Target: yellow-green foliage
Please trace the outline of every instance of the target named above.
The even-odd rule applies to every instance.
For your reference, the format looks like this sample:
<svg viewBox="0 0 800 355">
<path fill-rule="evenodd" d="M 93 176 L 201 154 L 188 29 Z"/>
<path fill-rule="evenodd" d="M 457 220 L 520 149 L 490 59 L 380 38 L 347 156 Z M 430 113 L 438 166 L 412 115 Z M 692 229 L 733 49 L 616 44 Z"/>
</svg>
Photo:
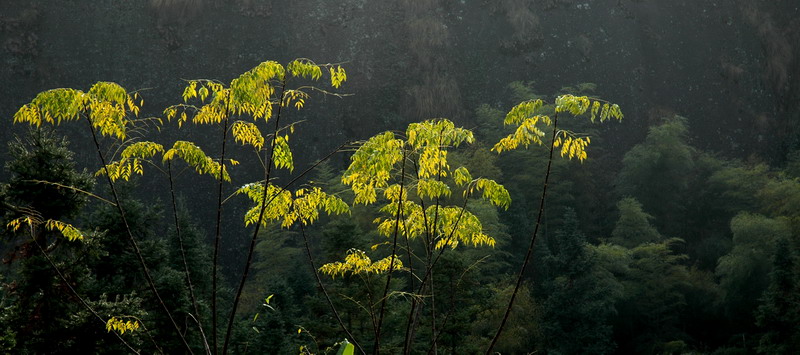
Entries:
<svg viewBox="0 0 800 355">
<path fill-rule="evenodd" d="M 256 150 L 260 150 L 263 147 L 265 140 L 259 129 L 254 123 L 243 121 L 235 121 L 231 128 L 235 141 L 239 143 L 253 146 Z"/>
<path fill-rule="evenodd" d="M 378 274 L 388 273 L 389 269 L 395 270 L 399 270 L 403 268 L 403 263 L 395 254 L 374 262 L 363 251 L 356 249 L 351 249 L 347 251 L 347 255 L 344 262 L 336 262 L 323 265 L 319 270 L 323 273 L 335 278 L 337 276 L 343 276 L 349 273 L 355 275 Z"/>
<path fill-rule="evenodd" d="M 58 231 L 66 238 L 70 241 L 83 240 L 85 236 L 79 230 L 70 224 L 56 220 L 48 219 L 44 224 L 45 229 L 49 231 Z M 12 220 L 7 223 L 7 227 L 13 231 L 17 231 L 25 224 L 32 229 L 36 226 L 42 224 L 41 220 L 32 216 L 24 216 Z"/>
<path fill-rule="evenodd" d="M 93 127 L 105 136 L 113 136 L 121 140 L 126 139 L 127 126 L 130 122 L 128 114 L 137 115 L 143 102 L 137 94 L 131 95 L 123 88 L 114 82 L 98 82 L 87 92 L 66 88 L 55 89 L 46 91 L 39 94 L 29 103 L 20 108 L 14 115 L 14 123 L 23 122 L 39 127 L 42 123 L 57 125 L 64 121 L 73 121 L 87 116 Z M 138 104 L 134 101 L 138 99 Z"/>
<path fill-rule="evenodd" d="M 218 179 L 221 177 L 224 181 L 230 181 L 230 177 L 223 165 L 209 157 L 197 146 L 194 143 L 186 141 L 176 141 L 171 149 L 167 150 L 163 156 L 163 162 L 174 159 L 176 156 L 180 158 L 193 168 L 200 174 L 208 174 L 213 176 Z M 238 162 L 231 160 L 231 164 L 237 164 Z"/>
<path fill-rule="evenodd" d="M 107 170 L 110 180 L 115 181 L 121 178 L 127 181 L 133 173 L 143 175 L 143 170 L 142 161 L 154 157 L 156 154 L 165 152 L 163 146 L 153 142 L 143 141 L 131 144 L 122 151 L 120 160 L 110 163 L 104 168 L 99 169 L 95 174 L 97 176 L 105 175 Z"/>
<path fill-rule="evenodd" d="M 106 328 L 108 332 L 115 331 L 121 333 L 119 334 L 124 334 L 126 331 L 131 332 L 138 330 L 140 326 L 138 320 L 129 321 L 131 320 L 124 321 L 115 317 L 113 317 L 108 320 L 106 324 Z"/>
<path fill-rule="evenodd" d="M 7 228 L 15 232 L 19 230 L 22 226 L 24 224 L 28 225 L 29 228 L 31 228 L 35 225 L 39 224 L 41 220 L 38 220 L 31 216 L 24 216 L 12 220 L 7 223 Z"/>
<path fill-rule="evenodd" d="M 66 238 L 70 241 L 80 240 L 84 240 L 84 235 L 76 228 L 70 224 L 55 220 L 50 219 L 45 224 L 45 229 L 52 231 L 57 230 Z"/>
<path fill-rule="evenodd" d="M 377 195 L 376 188 L 385 188 L 394 167 L 403 157 L 403 141 L 396 138 L 392 132 L 385 132 L 369 139 L 357 150 L 351 158 L 351 164 L 342 176 L 342 183 L 350 185 L 355 195 L 354 203 L 368 204 L 376 202 Z"/>
<path fill-rule="evenodd" d="M 499 152 L 517 149 L 520 145 L 526 148 L 531 144 L 542 145 L 545 134 L 544 127 L 552 126 L 553 122 L 550 116 L 543 114 L 543 100 L 536 99 L 522 102 L 511 109 L 504 120 L 505 125 L 517 125 L 516 130 L 499 141 L 491 150 Z M 555 100 L 555 112 L 556 118 L 559 113 L 569 113 L 574 116 L 580 116 L 590 112 L 590 119 L 593 123 L 599 117 L 600 123 L 612 118 L 619 120 L 623 119 L 623 115 L 618 105 L 605 102 L 585 96 L 576 96 L 568 94 L 559 96 Z M 554 147 L 561 147 L 561 156 L 569 159 L 578 158 L 581 162 L 587 158 L 586 148 L 590 142 L 589 137 L 580 137 L 573 132 L 560 130 L 552 143 Z"/>
<path fill-rule="evenodd" d="M 298 222 L 304 225 L 311 225 L 318 217 L 321 210 L 329 214 L 338 214 L 349 213 L 349 208 L 346 203 L 337 197 L 326 193 L 317 187 L 306 189 L 298 189 L 293 193 L 268 183 L 266 195 L 262 184 L 254 183 L 245 185 L 238 189 L 236 193 L 247 195 L 253 204 L 244 217 L 245 225 L 257 224 L 263 204 L 264 210 L 261 222 L 265 227 L 270 220 L 279 223 L 282 227 L 287 228 Z"/>
<path fill-rule="evenodd" d="M 495 181 L 483 178 L 474 179 L 466 167 L 459 167 L 452 171 L 447 159 L 449 150 L 465 142 L 470 143 L 474 141 L 473 132 L 456 126 L 444 118 L 409 124 L 405 139 L 399 138 L 392 132 L 385 132 L 368 139 L 351 157 L 351 163 L 343 175 L 342 182 L 354 191 L 354 203 L 371 204 L 377 201 L 379 189 L 388 203 L 379 210 L 383 216 L 375 219 L 379 234 L 385 237 L 401 235 L 413 241 L 424 236 L 431 248 L 440 249 L 447 246 L 454 248 L 460 244 L 471 246 L 495 246 L 496 240 L 485 234 L 480 220 L 463 206 L 444 206 L 445 201 L 452 196 L 452 185 L 464 189 L 463 198 L 468 200 L 476 190 L 481 191 L 484 198 L 496 206 L 508 208 L 511 200 L 508 191 Z M 351 249 L 345 261 L 326 264 L 320 270 L 329 275 L 343 275 L 348 272 L 356 274 L 369 273 L 370 268 L 385 262 L 387 271 L 390 263 L 388 258 L 373 264 L 363 251 Z M 405 171 L 405 176 L 399 176 L 401 171 Z"/>
<path fill-rule="evenodd" d="M 385 206 L 381 209 L 388 217 L 380 217 L 375 220 L 379 234 L 388 237 L 393 236 L 396 226 L 401 234 L 413 239 L 420 237 L 430 232 L 434 235 L 434 239 L 437 243 L 437 248 L 447 245 L 454 247 L 460 243 L 475 247 L 485 245 L 493 247 L 496 243 L 494 239 L 484 233 L 480 220 L 473 214 L 464 208 L 452 206 L 445 207 L 433 205 L 426 208 L 424 216 L 422 206 L 412 201 L 404 201 L 402 205 L 402 213 L 403 219 L 400 224 L 396 224 L 396 219 L 391 215 L 396 213 L 399 204 L 394 202 Z M 436 225 L 432 226 L 433 221 L 436 221 Z"/>
<path fill-rule="evenodd" d="M 282 90 L 281 97 L 275 97 L 278 88 L 284 88 L 288 73 L 293 77 L 304 78 L 318 81 L 322 76 L 324 67 L 328 67 L 331 77 L 331 85 L 338 89 L 346 79 L 346 73 L 340 66 L 328 65 L 318 65 L 309 59 L 297 59 L 284 66 L 274 61 L 263 62 L 231 81 L 229 88 L 215 81 L 205 80 L 190 80 L 187 84 L 182 95 L 184 102 L 197 98 L 205 104 L 198 107 L 185 104 L 171 106 L 163 111 L 168 120 L 177 117 L 179 126 L 188 119 L 187 110 L 195 112 L 192 121 L 197 124 L 213 124 L 220 123 L 231 115 L 249 115 L 254 121 L 271 119 L 273 113 L 273 105 L 278 104 L 285 106 L 293 105 L 298 109 L 302 108 L 309 96 L 304 90 L 309 87 Z M 204 103 L 208 97 L 212 98 L 208 103 Z"/>
<path fill-rule="evenodd" d="M 285 168 L 293 171 L 293 157 L 288 143 L 289 139 L 289 135 L 277 135 L 274 142 L 274 148 L 273 155 L 272 159 L 276 168 Z"/>
</svg>

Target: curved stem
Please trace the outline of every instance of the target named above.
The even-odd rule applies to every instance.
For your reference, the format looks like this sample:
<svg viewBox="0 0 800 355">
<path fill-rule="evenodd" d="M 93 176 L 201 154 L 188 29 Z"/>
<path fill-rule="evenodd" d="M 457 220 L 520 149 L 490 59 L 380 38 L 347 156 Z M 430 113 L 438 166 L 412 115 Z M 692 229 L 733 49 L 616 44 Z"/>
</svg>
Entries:
<svg viewBox="0 0 800 355">
<path fill-rule="evenodd" d="M 304 226 L 301 222 L 300 226 L 302 235 L 304 240 L 304 244 L 308 260 L 313 272 L 318 285 L 322 291 L 331 309 L 341 328 L 347 335 L 349 339 L 358 349 L 363 355 L 365 352 L 358 342 L 356 341 L 354 337 L 344 324 L 322 282 L 317 269 L 314 263 Z"/>
<path fill-rule="evenodd" d="M 525 258 L 518 274 L 516 283 L 503 317 L 495 335 L 492 339 L 490 344 L 486 352 L 487 355 L 491 354 L 494 347 L 499 338 L 511 312 L 515 298 L 521 285 L 524 274 L 531 257 L 535 242 L 541 223 L 544 212 L 545 201 L 548 184 L 553 158 L 554 146 L 557 130 L 557 126 L 558 114 L 556 113 L 553 120 L 553 128 L 549 152 L 548 162 L 544 179 L 540 201 L 540 205 L 535 226 Z"/>
<path fill-rule="evenodd" d="M 146 280 L 153 294 L 170 321 L 176 333 L 184 346 L 189 353 L 193 355 L 193 352 L 179 328 L 172 315 L 158 292 L 152 277 L 144 259 L 135 237 L 133 235 L 131 230 L 125 213 L 122 207 L 120 199 L 115 186 L 111 179 L 106 160 L 102 153 L 95 129 L 89 117 L 86 116 L 100 161 L 105 171 L 105 175 L 113 196 L 115 204 L 136 256 L 143 271 Z"/>
</svg>

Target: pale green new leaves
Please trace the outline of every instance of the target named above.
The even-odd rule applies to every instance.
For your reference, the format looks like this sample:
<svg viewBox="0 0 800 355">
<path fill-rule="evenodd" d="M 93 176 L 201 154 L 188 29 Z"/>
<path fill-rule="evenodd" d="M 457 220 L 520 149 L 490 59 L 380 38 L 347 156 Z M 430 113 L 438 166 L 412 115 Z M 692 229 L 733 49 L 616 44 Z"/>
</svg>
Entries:
<svg viewBox="0 0 800 355">
<path fill-rule="evenodd" d="M 80 240 L 84 240 L 84 235 L 76 228 L 70 224 L 55 220 L 50 219 L 45 224 L 45 229 L 52 231 L 58 231 L 66 238 L 70 241 Z"/>
<path fill-rule="evenodd" d="M 417 195 L 421 198 L 428 198 L 432 199 L 442 197 L 449 197 L 451 193 L 449 186 L 444 182 L 439 180 L 431 179 L 421 179 L 417 181 Z"/>
<path fill-rule="evenodd" d="M 396 139 L 394 134 L 390 132 L 385 132 L 369 139 L 357 150 L 351 158 L 351 163 L 341 179 L 343 184 L 350 185 L 355 195 L 355 203 L 367 204 L 375 202 L 377 197 L 376 188 L 386 187 L 394 165 L 403 158 L 402 148 L 404 143 L 401 139 Z"/>
<path fill-rule="evenodd" d="M 428 120 L 423 122 L 410 124 L 406 132 L 407 140 L 408 145 L 414 149 L 419 151 L 418 168 L 418 178 L 426 178 L 439 175 L 446 176 L 449 169 L 449 165 L 447 165 L 447 149 L 450 147 L 456 147 L 465 142 L 470 143 L 474 142 L 474 138 L 473 133 L 469 130 L 461 128 L 456 128 L 452 121 L 444 119 Z"/>
<path fill-rule="evenodd" d="M 524 101 L 514 107 L 509 111 L 504 120 L 504 124 L 508 125 L 515 124 L 519 124 L 535 114 L 543 105 L 543 100 L 538 99 L 532 100 Z"/>
<path fill-rule="evenodd" d="M 554 147 L 562 147 L 560 156 L 570 159 L 577 157 L 581 162 L 587 158 L 586 148 L 591 142 L 590 137 L 576 137 L 571 132 L 563 131 L 557 135 L 553 144 Z"/>
<path fill-rule="evenodd" d="M 185 161 L 189 166 L 194 168 L 200 174 L 208 174 L 213 176 L 218 179 L 221 177 L 224 181 L 230 181 L 230 177 L 226 169 L 218 162 L 209 157 L 197 146 L 194 143 L 186 141 L 176 141 L 171 149 L 167 150 L 163 156 L 163 163 L 178 157 Z M 235 165 L 237 162 L 232 160 L 231 163 Z"/>
<path fill-rule="evenodd" d="M 64 88 L 50 90 L 39 93 L 32 101 L 21 108 L 14 114 L 14 122 L 25 122 L 38 127 L 44 122 L 57 126 L 62 121 L 73 121 L 79 119 L 82 113 L 87 116 L 94 127 L 104 136 L 114 136 L 123 141 L 126 136 L 126 129 L 129 122 L 127 118 L 128 114 L 138 115 L 142 100 L 138 104 L 133 100 L 138 99 L 138 94 L 131 95 L 123 88 L 114 82 L 98 82 L 86 93 L 79 90 Z"/>
<path fill-rule="evenodd" d="M 264 198 L 266 197 L 265 209 L 261 221 L 265 227 L 268 221 L 278 221 L 282 227 L 287 228 L 298 222 L 304 225 L 311 225 L 319 216 L 319 212 L 324 211 L 328 214 L 338 214 L 349 213 L 349 208 L 346 203 L 337 197 L 323 192 L 320 188 L 300 189 L 293 194 L 289 191 L 269 184 L 265 196 L 263 184 L 252 183 L 245 185 L 238 189 L 236 193 L 247 195 L 253 203 L 253 207 L 246 213 L 244 219 L 246 225 L 257 224 Z"/>
<path fill-rule="evenodd" d="M 472 177 L 468 170 L 464 167 L 458 167 L 453 173 L 454 182 L 459 186 L 462 186 L 467 183 L 471 181 L 472 181 Z"/>
<path fill-rule="evenodd" d="M 410 201 L 404 201 L 402 207 L 402 219 L 400 225 L 396 224 L 396 219 L 390 215 L 396 212 L 399 206 L 397 202 L 393 202 L 380 209 L 390 217 L 376 219 L 377 227 L 379 234 L 388 237 L 393 235 L 396 227 L 405 235 L 412 239 L 416 238 L 428 232 L 425 226 L 426 220 L 429 224 L 436 220 L 436 224 L 431 230 L 439 248 L 446 245 L 455 248 L 460 242 L 470 246 L 478 246 L 485 245 L 493 247 L 496 243 L 494 239 L 483 233 L 481 221 L 475 215 L 463 208 L 450 206 L 446 207 L 438 206 L 429 206 L 425 211 L 425 216 L 420 205 Z"/>
<path fill-rule="evenodd" d="M 521 121 L 515 132 L 508 136 L 501 139 L 491 150 L 500 153 L 504 151 L 517 149 L 521 145 L 526 148 L 532 143 L 542 145 L 543 143 L 542 138 L 546 133 L 537 126 L 541 121 L 546 126 L 552 125 L 549 116 L 539 115 L 534 115 L 536 116 L 526 118 Z"/>
<path fill-rule="evenodd" d="M 296 59 L 288 64 L 286 68 L 293 76 L 297 77 L 310 78 L 314 80 L 318 80 L 322 76 L 322 72 L 321 68 L 312 61 L 308 59 L 303 58 L 299 59 Z"/>
<path fill-rule="evenodd" d="M 389 269 L 398 270 L 403 267 L 401 260 L 395 255 L 390 256 L 374 262 L 367 256 L 365 252 L 357 249 L 351 249 L 347 251 L 347 255 L 344 262 L 336 262 L 323 265 L 319 270 L 323 273 L 335 278 L 337 276 L 343 276 L 348 273 L 357 275 L 362 274 L 382 274 L 388 272 Z"/>
<path fill-rule="evenodd" d="M 550 117 L 539 112 L 544 102 L 538 100 L 524 101 L 511 109 L 507 115 L 504 123 L 518 126 L 515 132 L 501 139 L 491 150 L 500 152 L 517 149 L 520 145 L 527 148 L 532 143 L 542 145 L 545 134 L 543 128 L 552 125 L 552 121 Z M 558 96 L 555 101 L 555 114 L 568 112 L 574 116 L 581 116 L 591 109 L 590 114 L 590 119 L 593 123 L 597 117 L 603 122 L 611 118 L 621 120 L 623 115 L 618 105 L 604 102 L 584 96 L 567 95 Z M 553 143 L 555 147 L 561 147 L 561 156 L 570 159 L 577 158 L 581 161 L 585 160 L 587 156 L 585 149 L 591 141 L 588 137 L 578 137 L 571 132 L 563 131 L 555 139 Z"/>
<path fill-rule="evenodd" d="M 142 160 L 151 158 L 159 153 L 163 153 L 164 149 L 162 145 L 152 142 L 144 141 L 132 144 L 125 148 L 121 154 L 120 160 L 109 164 L 105 167 L 98 170 L 95 174 L 97 176 L 105 175 L 107 171 L 110 178 L 113 182 L 121 178 L 127 181 L 133 173 L 143 175 L 143 171 Z"/>
<path fill-rule="evenodd" d="M 597 101 L 592 102 L 588 97 L 584 96 L 563 95 L 556 98 L 556 112 L 570 112 L 572 115 L 577 116 L 584 114 L 589 108 L 591 105 L 591 121 L 594 122 L 599 110 L 599 117 L 602 123 L 610 118 L 614 118 L 621 121 L 624 115 L 623 115 L 618 105 L 614 104 L 604 103 Z"/>
<path fill-rule="evenodd" d="M 267 61 L 261 63 L 253 69 L 244 73 L 232 81 L 229 89 L 231 93 L 230 107 L 231 111 L 240 114 L 246 113 L 252 116 L 255 121 L 261 118 L 268 119 L 272 116 L 273 97 L 275 90 L 271 80 L 283 81 L 285 77 L 286 69 L 282 65 L 274 61 Z"/>
</svg>

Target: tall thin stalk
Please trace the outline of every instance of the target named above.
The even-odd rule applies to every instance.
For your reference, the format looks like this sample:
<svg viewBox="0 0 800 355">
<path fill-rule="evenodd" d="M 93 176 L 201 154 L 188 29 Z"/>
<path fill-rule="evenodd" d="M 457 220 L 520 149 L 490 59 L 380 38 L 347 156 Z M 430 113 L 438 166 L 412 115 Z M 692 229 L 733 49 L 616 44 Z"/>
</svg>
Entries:
<svg viewBox="0 0 800 355">
<path fill-rule="evenodd" d="M 396 215 L 396 220 L 392 245 L 392 249 L 389 267 L 387 273 L 387 279 L 382 297 L 375 338 L 373 353 L 379 355 L 382 323 L 384 318 L 386 301 L 392 277 L 392 272 L 394 271 L 395 257 L 397 246 L 397 239 L 399 232 L 399 227 L 402 216 L 404 181 L 405 181 L 406 151 L 405 147 L 403 145 L 403 153 L 401 169 L 400 186 L 398 194 L 398 209 Z"/>
<path fill-rule="evenodd" d="M 524 274 L 531 257 L 535 242 L 541 223 L 545 208 L 544 207 L 553 157 L 554 147 L 557 130 L 558 113 L 555 113 L 553 121 L 553 128 L 549 150 L 549 154 L 547 167 L 544 179 L 540 201 L 540 205 L 535 226 L 525 258 L 518 274 L 516 283 L 503 317 L 497 331 L 487 349 L 486 354 L 490 355 L 500 336 L 511 312 L 515 298 L 521 285 Z"/>
<path fill-rule="evenodd" d="M 221 227 L 223 196 L 223 175 L 225 168 L 225 157 L 228 126 L 228 118 L 230 99 L 229 97 L 226 106 L 223 125 L 223 130 L 221 146 L 220 167 L 220 172 L 218 178 L 218 199 L 216 217 L 216 224 L 214 246 L 212 266 L 212 279 L 211 302 L 212 324 L 212 335 L 213 351 L 215 355 L 218 353 L 218 314 L 217 305 L 218 261 L 221 238 Z"/>
<path fill-rule="evenodd" d="M 172 172 L 171 167 L 171 160 L 169 160 L 167 173 L 169 181 L 169 185 L 171 196 L 172 207 L 177 238 L 179 243 L 179 247 L 181 254 L 181 258 L 184 268 L 184 272 L 190 296 L 196 317 L 192 317 L 196 322 L 203 341 L 204 346 L 208 355 L 210 350 L 200 318 L 199 308 L 189 270 L 185 250 L 179 219 Z"/>
<path fill-rule="evenodd" d="M 234 299 L 228 320 L 225 338 L 222 350 L 223 355 L 227 354 L 231 331 L 242 292 L 251 266 L 258 233 L 260 229 L 267 205 L 267 196 L 268 186 L 271 174 L 271 170 L 274 153 L 280 126 L 280 121 L 287 81 L 285 75 L 281 82 L 281 89 L 278 98 L 278 108 L 275 121 L 273 138 L 270 145 L 270 149 L 266 152 L 265 167 L 265 174 L 263 184 L 263 188 L 262 201 L 258 218 L 255 225 L 242 275 Z"/>
<path fill-rule="evenodd" d="M 168 317 L 176 333 L 184 346 L 189 353 L 194 354 L 180 329 L 166 305 L 163 301 L 158 292 L 152 277 L 144 259 L 135 237 L 132 233 L 129 224 L 114 183 L 108 170 L 108 166 L 105 158 L 102 153 L 96 132 L 90 118 L 86 116 L 87 121 L 89 125 L 97 153 L 104 169 L 106 178 L 112 193 L 113 198 L 122 222 L 134 251 L 145 276 L 147 282 L 156 299 L 163 310 Z"/>
</svg>

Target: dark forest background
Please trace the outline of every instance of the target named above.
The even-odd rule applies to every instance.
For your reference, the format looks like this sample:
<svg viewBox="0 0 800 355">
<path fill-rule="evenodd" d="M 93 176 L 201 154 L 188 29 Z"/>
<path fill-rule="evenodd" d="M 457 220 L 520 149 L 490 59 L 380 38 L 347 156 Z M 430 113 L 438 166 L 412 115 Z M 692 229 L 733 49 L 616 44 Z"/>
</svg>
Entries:
<svg viewBox="0 0 800 355">
<path fill-rule="evenodd" d="M 348 72 L 344 98 L 317 96 L 301 111 L 292 111 L 289 120 L 300 122 L 292 139 L 296 167 L 306 167 L 348 140 L 362 140 L 384 130 L 403 130 L 409 123 L 442 116 L 475 132 L 480 143 L 458 153 L 454 159 L 506 185 L 514 202 L 507 212 L 479 206 L 486 229 L 499 241 L 498 247 L 454 253 L 437 274 L 442 293 L 451 289 L 452 320 L 441 335 L 439 352 L 472 353 L 483 351 L 502 309 L 531 233 L 546 154 L 536 149 L 499 156 L 487 150 L 501 136 L 503 115 L 520 100 L 570 93 L 595 95 L 619 104 L 626 116 L 623 122 L 593 127 L 587 162 L 556 162 L 545 222 L 516 316 L 497 350 L 508 354 L 538 350 L 548 353 L 796 353 L 800 347 L 800 136 L 800 10 L 797 1 L 514 0 L 282 1 L 276 0 L 0 1 L 0 142 L 20 142 L 4 150 L 4 199 L 20 198 L 9 187 L 28 167 L 19 163 L 37 146 L 61 152 L 58 159 L 75 161 L 74 171 L 98 169 L 90 135 L 78 129 L 59 128 L 71 143 L 59 148 L 59 139 L 11 123 L 14 113 L 41 91 L 61 87 L 88 89 L 96 81 L 114 81 L 144 97 L 142 116 L 160 116 L 164 108 L 180 101 L 185 79 L 208 78 L 226 82 L 265 60 L 287 62 L 297 57 L 342 64 Z M 236 335 L 237 352 L 287 353 L 317 341 L 319 353 L 343 337 L 327 314 L 294 230 L 270 230 L 257 249 L 256 272 L 250 279 Z M 44 260 L 20 251 L 20 242 L 4 235 L 0 307 L 0 350 L 12 353 L 91 352 L 117 352 L 116 345 L 62 289 Z M 81 254 L 82 263 L 69 263 L 76 282 L 101 308 L 135 310 L 163 325 L 133 276 L 98 273 L 129 267 L 124 243 L 113 239 L 115 221 L 103 207 L 77 206 L 64 214 L 107 234 L 87 251 L 69 250 L 62 261 Z M 146 176 L 126 185 L 135 220 L 153 261 L 182 308 L 180 278 L 163 211 L 164 186 Z M 349 217 L 328 217 L 309 232 L 320 263 L 340 260 L 347 247 L 370 249 L 375 211 L 365 207 Z M 186 224 L 198 246 L 193 257 L 197 271 L 209 267 L 204 246 L 211 241 L 215 209 L 203 208 L 216 200 L 213 181 L 191 176 L 178 190 L 185 201 Z M 240 217 L 248 206 L 234 201 L 224 211 L 223 273 L 231 284 L 239 275 L 239 254 L 249 241 Z M 187 137 L 202 146 L 216 142 L 210 128 L 194 127 L 149 133 L 162 144 Z M 309 178 L 334 187 L 350 155 L 338 154 Z M 337 301 L 357 334 L 369 337 L 364 313 L 342 298 Z M 328 280 L 334 293 L 356 296 L 367 291 L 356 279 Z M 180 349 L 166 330 L 152 330 L 165 349 Z M 427 352 L 430 334 L 420 333 L 418 352 Z M 313 341 L 296 332 L 299 325 L 318 338 Z M 135 344 L 149 350 L 149 340 L 138 335 Z M 397 352 L 399 340 L 393 339 L 383 350 Z M 402 310 L 386 326 L 402 324 Z M 234 181 L 252 172 L 233 170 Z M 77 175 L 64 179 L 92 186 Z M 262 301 L 272 293 L 276 299 L 266 308 Z M 65 342 L 58 350 L 50 338 Z M 84 335 L 93 345 L 80 344 Z"/>
</svg>

